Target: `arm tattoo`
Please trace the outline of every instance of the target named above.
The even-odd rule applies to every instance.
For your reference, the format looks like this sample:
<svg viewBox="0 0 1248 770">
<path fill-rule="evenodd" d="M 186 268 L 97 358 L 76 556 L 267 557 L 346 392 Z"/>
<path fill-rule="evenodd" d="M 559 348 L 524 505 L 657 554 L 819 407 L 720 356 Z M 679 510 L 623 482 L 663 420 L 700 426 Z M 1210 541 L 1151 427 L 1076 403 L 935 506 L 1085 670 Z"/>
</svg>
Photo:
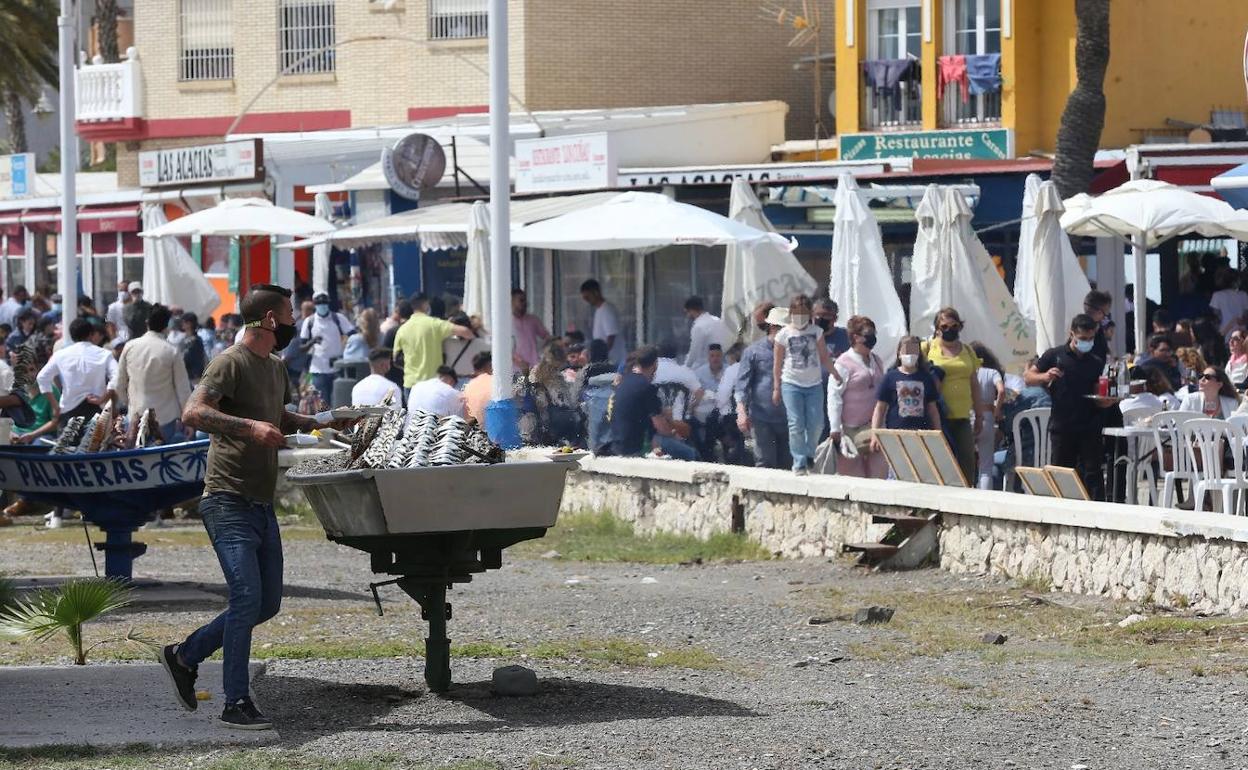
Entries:
<svg viewBox="0 0 1248 770">
<path fill-rule="evenodd" d="M 299 431 L 306 431 L 318 427 L 319 423 L 312 417 L 298 414 L 283 410 L 279 428 L 285 433 Z"/>
<path fill-rule="evenodd" d="M 225 414 L 219 410 L 220 395 L 213 390 L 201 386 L 193 392 L 184 410 L 183 421 L 186 425 L 208 433 L 237 438 L 247 438 L 250 434 L 250 420 Z"/>
</svg>

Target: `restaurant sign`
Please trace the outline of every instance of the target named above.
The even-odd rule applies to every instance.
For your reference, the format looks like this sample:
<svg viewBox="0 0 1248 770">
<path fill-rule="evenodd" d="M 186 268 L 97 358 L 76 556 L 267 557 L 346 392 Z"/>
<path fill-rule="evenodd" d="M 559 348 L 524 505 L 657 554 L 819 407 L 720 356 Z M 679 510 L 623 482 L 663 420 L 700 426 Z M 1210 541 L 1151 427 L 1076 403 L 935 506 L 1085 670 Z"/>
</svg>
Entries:
<svg viewBox="0 0 1248 770">
<path fill-rule="evenodd" d="M 618 165 L 609 136 L 606 132 L 580 135 L 562 136 L 516 141 L 516 193 L 522 193 L 601 189 L 615 187 L 617 177 Z"/>
<path fill-rule="evenodd" d="M 22 154 L 6 155 L 0 156 L 0 198 L 17 198 L 29 196 L 34 193 L 34 182 L 36 171 L 35 155 L 31 152 Z"/>
<path fill-rule="evenodd" d="M 839 142 L 841 160 L 866 160 L 896 158 L 929 158 L 1003 160 L 1013 158 L 1013 131 L 1009 129 L 985 129 L 981 130 L 950 130 L 848 134 L 841 135 Z"/>
<path fill-rule="evenodd" d="M 139 160 L 140 182 L 143 187 L 186 186 L 201 183 L 217 183 L 231 181 L 255 181 L 263 178 L 262 139 L 140 152 Z"/>
</svg>

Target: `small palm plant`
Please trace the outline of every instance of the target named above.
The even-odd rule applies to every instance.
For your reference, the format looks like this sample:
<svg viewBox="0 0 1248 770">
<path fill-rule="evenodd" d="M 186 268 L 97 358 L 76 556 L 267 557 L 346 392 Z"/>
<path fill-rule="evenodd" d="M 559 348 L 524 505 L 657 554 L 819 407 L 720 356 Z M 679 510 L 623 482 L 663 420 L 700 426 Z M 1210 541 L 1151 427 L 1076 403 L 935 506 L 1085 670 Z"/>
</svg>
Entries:
<svg viewBox="0 0 1248 770">
<path fill-rule="evenodd" d="M 146 647 L 152 644 L 135 635 L 133 630 L 120 639 L 106 639 L 84 647 L 83 625 L 108 613 L 128 606 L 131 602 L 131 589 L 122 581 L 109 578 L 86 578 L 68 581 L 58 589 L 41 590 L 29 598 L 15 599 L 8 608 L 0 610 L 0 632 L 13 636 L 33 638 L 41 643 L 63 632 L 72 647 L 76 665 L 85 665 L 88 652 L 101 645 L 120 641 L 140 644 Z"/>
</svg>

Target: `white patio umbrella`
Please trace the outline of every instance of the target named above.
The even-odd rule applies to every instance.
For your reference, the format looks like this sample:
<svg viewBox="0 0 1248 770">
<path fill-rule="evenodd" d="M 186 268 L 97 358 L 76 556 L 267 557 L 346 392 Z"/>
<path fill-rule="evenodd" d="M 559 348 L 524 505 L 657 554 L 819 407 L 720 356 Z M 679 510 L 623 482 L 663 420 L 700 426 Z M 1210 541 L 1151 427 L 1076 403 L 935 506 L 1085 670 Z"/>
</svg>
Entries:
<svg viewBox="0 0 1248 770">
<path fill-rule="evenodd" d="M 1013 294 L 1021 315 L 1030 322 L 1035 323 L 1035 305 L 1034 292 L 1030 288 L 1033 282 L 1034 268 L 1034 245 L 1036 229 L 1035 203 L 1041 180 L 1037 174 L 1029 174 L 1025 180 L 1017 255 L 1015 269 L 1015 280 Z"/>
<path fill-rule="evenodd" d="M 463 311 L 470 316 L 479 316 L 486 331 L 492 331 L 491 321 L 492 317 L 490 298 L 489 241 L 490 214 L 488 205 L 482 201 L 476 201 L 472 205 L 469 215 L 469 222 L 467 234 L 468 242 L 465 267 L 465 283 L 463 303 Z"/>
<path fill-rule="evenodd" d="M 147 229 L 140 235 L 146 238 L 169 236 L 184 236 L 261 237 L 280 236 L 305 237 L 332 232 L 336 227 L 324 219 L 274 205 L 267 200 L 258 198 L 231 198 L 223 201 L 216 206 L 187 215 L 157 228 Z"/>
<path fill-rule="evenodd" d="M 150 301 L 168 306 L 176 305 L 201 317 L 209 315 L 220 303 L 219 295 L 179 240 L 172 237 L 148 238 L 144 242 L 143 284 L 145 297 Z M 145 231 L 156 231 L 169 223 L 160 204 L 147 203 L 143 205 L 142 214 Z"/>
<path fill-rule="evenodd" d="M 1147 296 L 1145 255 L 1147 251 L 1174 237 L 1187 234 L 1248 240 L 1248 211 L 1235 209 L 1222 200 L 1192 192 L 1170 184 L 1153 180 L 1133 180 L 1098 196 L 1077 195 L 1065 201 L 1066 213 L 1059 219 L 1063 229 L 1073 235 L 1097 237 L 1115 237 L 1132 245 L 1135 268 L 1135 296 L 1142 306 Z M 1146 338 L 1144 313 L 1135 313 L 1135 335 L 1137 351 Z"/>
<path fill-rule="evenodd" d="M 1008 371 L 1019 372 L 1032 353 L 1034 345 L 1029 329 L 989 255 L 971 228 L 972 212 L 961 191 L 930 185 L 915 213 L 920 227 L 913 258 L 911 294 L 911 333 L 921 337 L 932 337 L 934 319 L 940 308 L 948 306 L 957 309 L 964 322 L 962 339 L 967 342 L 978 339 L 996 354 Z"/>
<path fill-rule="evenodd" d="M 852 174 L 843 173 L 839 176 L 835 197 L 835 214 L 829 287 L 829 296 L 837 302 L 841 320 L 857 314 L 869 316 L 875 324 L 878 341 L 876 351 L 887 367 L 895 357 L 897 344 L 907 332 L 904 313 L 882 245 L 882 237 L 878 223 L 863 199 Z"/>
<path fill-rule="evenodd" d="M 707 246 L 769 242 L 790 252 L 795 246 L 778 234 L 757 229 L 704 209 L 678 202 L 658 193 L 626 192 L 603 203 L 530 225 L 513 232 L 513 245 L 524 247 L 590 251 L 655 249 L 670 245 L 690 244 Z"/>
<path fill-rule="evenodd" d="M 801 265 L 787 243 L 782 246 L 769 239 L 746 245 L 729 244 L 726 251 L 721 316 L 727 325 L 748 343 L 762 334 L 750 322 L 750 312 L 758 302 L 769 301 L 785 307 L 794 295 L 813 294 L 817 289 L 817 283 Z M 763 232 L 775 232 L 764 214 L 762 205 L 750 186 L 742 177 L 733 180 L 730 197 L 729 219 Z"/>
<path fill-rule="evenodd" d="M 1083 312 L 1083 301 L 1090 289 L 1090 284 L 1075 255 L 1068 236 L 1061 227 L 1060 218 L 1065 209 L 1055 186 L 1051 181 L 1040 183 L 1038 179 L 1030 201 L 1024 201 L 1024 217 L 1033 216 L 1030 241 L 1020 241 L 1020 266 L 1025 254 L 1028 268 L 1025 278 L 1021 270 L 1016 276 L 1015 297 L 1026 299 L 1032 313 L 1030 318 L 1034 323 L 1037 354 L 1064 344 L 1067 338 L 1070 320 L 1077 314 Z M 1020 313 L 1024 306 L 1020 300 Z"/>
<path fill-rule="evenodd" d="M 331 250 L 329 242 L 320 242 L 313 247 L 312 258 L 312 285 L 314 293 L 328 293 L 329 289 L 330 260 Z M 332 205 L 327 194 L 322 192 L 315 195 L 315 216 L 326 221 L 332 216 Z"/>
</svg>

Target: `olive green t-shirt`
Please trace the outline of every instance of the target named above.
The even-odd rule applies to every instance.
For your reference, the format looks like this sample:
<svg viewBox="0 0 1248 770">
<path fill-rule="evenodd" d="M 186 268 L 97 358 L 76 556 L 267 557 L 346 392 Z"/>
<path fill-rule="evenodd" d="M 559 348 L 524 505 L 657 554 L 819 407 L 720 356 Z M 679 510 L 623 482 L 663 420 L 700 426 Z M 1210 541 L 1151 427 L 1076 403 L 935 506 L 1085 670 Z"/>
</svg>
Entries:
<svg viewBox="0 0 1248 770">
<path fill-rule="evenodd" d="M 213 358 L 206 369 L 198 386 L 220 397 L 219 410 L 227 415 L 266 422 L 280 428 L 289 385 L 286 369 L 281 359 L 273 355 L 261 357 L 242 344 L 235 344 Z M 257 445 L 245 439 L 212 434 L 205 477 L 205 493 L 232 493 L 257 502 L 272 503 L 278 471 L 278 449 Z"/>
</svg>

